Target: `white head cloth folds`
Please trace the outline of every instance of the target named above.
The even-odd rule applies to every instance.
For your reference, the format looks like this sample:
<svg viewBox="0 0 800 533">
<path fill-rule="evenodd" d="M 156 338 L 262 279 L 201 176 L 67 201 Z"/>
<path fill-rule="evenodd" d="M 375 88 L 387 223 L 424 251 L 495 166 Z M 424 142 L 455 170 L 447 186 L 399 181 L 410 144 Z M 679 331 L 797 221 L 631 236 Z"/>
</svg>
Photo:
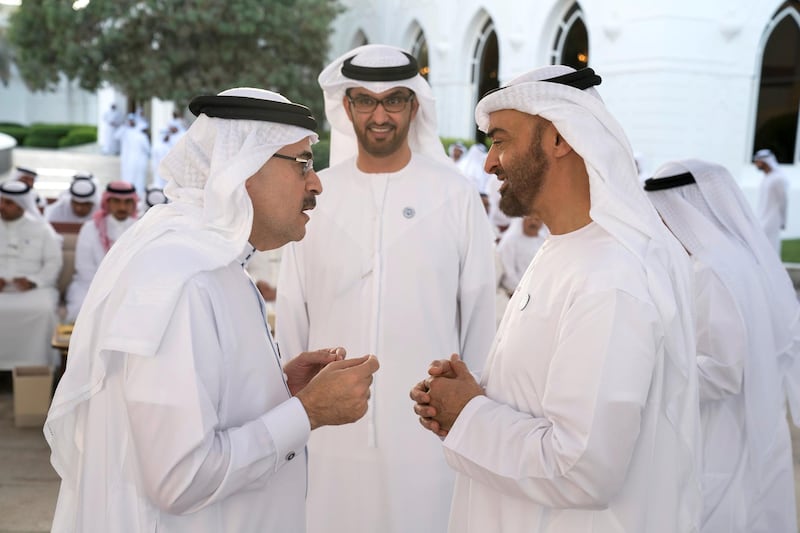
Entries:
<svg viewBox="0 0 800 533">
<path fill-rule="evenodd" d="M 679 187 L 652 191 L 648 194 L 666 223 L 691 254 L 696 255 L 714 270 L 737 299 L 746 324 L 750 351 L 755 359 L 746 362 L 744 383 L 747 414 L 748 438 L 755 450 L 766 450 L 774 437 L 776 424 L 784 423 L 779 407 L 784 401 L 784 389 L 788 396 L 794 423 L 800 427 L 800 308 L 791 279 L 765 235 L 739 187 L 726 169 L 718 165 L 697 160 L 685 160 L 665 164 L 655 173 L 654 180 L 689 172 L 695 178 L 695 183 Z"/>
<path fill-rule="evenodd" d="M 396 87 L 404 87 L 412 90 L 419 105 L 416 117 L 411 122 L 408 138 L 412 153 L 424 153 L 441 161 L 449 160 L 438 136 L 435 100 L 430 85 L 419 73 L 410 78 L 392 81 L 365 81 L 348 78 L 340 72 L 346 60 L 352 58 L 352 65 L 364 67 L 394 67 L 408 64 L 408 59 L 401 48 L 386 45 L 371 44 L 356 48 L 342 55 L 326 67 L 318 77 L 318 82 L 324 93 L 326 116 L 331 125 L 330 165 L 332 166 L 357 155 L 358 146 L 352 124 L 348 118 L 343 105 L 343 99 L 348 88 L 361 87 L 374 93 L 381 93 Z"/>
<path fill-rule="evenodd" d="M 97 199 L 97 187 L 93 180 L 89 177 L 76 177 L 72 182 L 68 190 L 70 200 L 79 203 L 96 203 Z"/>
<path fill-rule="evenodd" d="M 756 152 L 753 157 L 753 162 L 757 161 L 761 161 L 765 163 L 772 169 L 778 168 L 778 162 L 775 155 L 771 150 L 767 149 L 761 149 Z"/>
<path fill-rule="evenodd" d="M 592 220 L 606 230 L 638 258 L 647 274 L 649 289 L 663 324 L 666 358 L 664 362 L 665 379 L 666 416 L 683 441 L 685 457 L 676 467 L 694 471 L 695 480 L 701 471 L 697 462 L 699 445 L 698 407 L 694 328 L 691 312 L 691 269 L 686 254 L 658 217 L 657 213 L 645 196 L 638 179 L 632 150 L 622 128 L 607 110 L 599 94 L 593 86 L 582 90 L 564 84 L 542 81 L 575 72 L 571 67 L 556 65 L 538 69 L 517 77 L 506 86 L 484 96 L 477 105 L 475 115 L 478 128 L 487 131 L 490 113 L 507 108 L 548 119 L 583 160 L 589 177 Z M 699 487 L 686 487 L 681 496 L 682 521 L 687 527 L 694 522 L 700 498 Z"/>
<path fill-rule="evenodd" d="M 36 204 L 35 194 L 32 188 L 24 182 L 15 180 L 11 180 L 5 182 L 0 185 L 0 196 L 9 200 L 15 203 L 19 206 L 31 217 L 37 220 L 43 220 L 43 217 Z"/>
<path fill-rule="evenodd" d="M 245 181 L 253 175 L 282 147 L 309 138 L 316 143 L 316 133 L 306 128 L 262 120 L 212 118 L 202 113 L 161 162 L 160 173 L 170 179 L 165 192 L 171 203 L 156 205 L 124 233 L 105 257 L 94 279 L 77 319 L 70 342 L 69 365 L 52 402 L 45 432 L 53 452 L 52 463 L 63 479 L 73 479 L 80 445 L 77 441 L 87 400 L 102 389 L 106 374 L 106 360 L 119 352 L 147 357 L 155 355 L 185 282 L 197 273 L 222 267 L 235 260 L 247 245 L 253 218 L 253 206 L 245 188 Z M 280 94 L 259 89 L 239 88 L 222 92 L 219 96 L 245 97 L 284 103 L 291 103 Z"/>
</svg>

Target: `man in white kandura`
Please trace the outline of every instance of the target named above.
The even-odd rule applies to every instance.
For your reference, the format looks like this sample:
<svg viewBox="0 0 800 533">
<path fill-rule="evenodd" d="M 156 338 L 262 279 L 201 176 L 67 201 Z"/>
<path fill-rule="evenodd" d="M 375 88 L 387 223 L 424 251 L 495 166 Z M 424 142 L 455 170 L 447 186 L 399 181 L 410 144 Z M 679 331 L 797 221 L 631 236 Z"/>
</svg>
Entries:
<svg viewBox="0 0 800 533">
<path fill-rule="evenodd" d="M 97 273 L 71 336 L 68 367 L 58 387 L 43 431 L 52 450 L 51 462 L 62 480 L 52 528 L 53 533 L 139 533 L 149 531 L 172 533 L 302 533 L 305 529 L 306 460 L 305 447 L 310 431 L 321 425 L 350 423 L 366 413 L 371 377 L 379 365 L 372 355 L 345 361 L 342 347 L 303 353 L 288 362 L 281 359 L 264 320 L 262 299 L 243 268 L 254 251 L 274 248 L 303 237 L 310 210 L 322 188 L 312 166 L 311 144 L 317 140 L 309 110 L 271 91 L 238 87 L 214 96 L 195 97 L 189 108 L 198 118 L 162 163 L 170 203 L 156 205 L 112 247 Z"/>
<path fill-rule="evenodd" d="M 68 190 L 61 194 L 57 200 L 44 208 L 44 218 L 50 223 L 81 223 L 91 220 L 93 213 L 98 209 L 97 187 L 91 176 L 78 174 L 74 176 Z"/>
<path fill-rule="evenodd" d="M 66 294 L 66 322 L 74 322 L 100 264 L 112 246 L 128 228 L 132 226 L 137 218 L 138 195 L 133 185 L 124 181 L 114 181 L 107 185 L 102 197 L 99 208 L 94 214 L 91 220 L 82 225 L 76 241 L 75 252 L 75 270 Z"/>
<path fill-rule="evenodd" d="M 432 354 L 459 354 L 481 369 L 495 330 L 493 240 L 477 190 L 455 170 L 437 135 L 435 104 L 430 87 L 418 72 L 416 60 L 400 49 L 384 45 L 365 45 L 338 58 L 319 75 L 331 127 L 331 168 L 319 173 L 326 191 L 309 223 L 307 239 L 284 249 L 278 284 L 276 330 L 281 349 L 291 352 L 337 339 L 349 350 L 377 354 L 383 368 L 375 383 L 369 413 L 361 421 L 340 431 L 319 431 L 309 443 L 309 533 L 444 532 L 454 476 L 442 462 L 439 442 L 420 429 L 408 405 L 408 383 Z"/>
<path fill-rule="evenodd" d="M 691 272 L 688 258 L 645 197 L 637 177 L 632 150 L 620 125 L 609 113 L 594 86 L 602 81 L 590 68 L 578 70 L 559 65 L 530 71 L 481 99 L 475 111 L 477 124 L 493 141 L 485 166 L 501 180 L 501 208 L 511 216 L 538 214 L 551 233 L 530 266 L 509 303 L 479 383 L 457 357 L 432 363 L 428 377 L 410 391 L 421 423 L 444 438 L 443 447 L 447 463 L 458 472 L 450 520 L 450 533 L 527 533 L 690 533 L 698 530 L 700 509 L 697 374 L 691 304 Z"/>
<path fill-rule="evenodd" d="M 800 379 L 785 371 L 800 364 L 800 307 L 786 269 L 780 262 L 735 181 L 725 168 L 696 159 L 665 164 L 645 184 L 645 190 L 669 229 L 688 251 L 695 269 L 695 318 L 697 325 L 697 358 L 703 444 L 703 533 L 793 533 L 797 531 L 792 450 L 786 415 L 786 390 L 791 391 L 789 398 L 795 420 L 800 420 L 798 407 Z"/>
<path fill-rule="evenodd" d="M 10 370 L 19 365 L 54 365 L 56 354 L 49 343 L 57 321 L 56 315 L 58 296 L 56 282 L 62 266 L 61 241 L 52 228 L 41 216 L 35 203 L 34 193 L 30 186 L 21 181 L 8 181 L 0 184 L 0 340 L 0 370 Z"/>
<path fill-rule="evenodd" d="M 770 149 L 762 149 L 755 153 L 753 159 L 754 165 L 765 174 L 759 188 L 758 202 L 756 211 L 762 227 L 773 247 L 780 256 L 781 248 L 781 230 L 785 229 L 786 225 L 788 209 L 788 180 L 779 165 L 777 159 Z"/>
</svg>

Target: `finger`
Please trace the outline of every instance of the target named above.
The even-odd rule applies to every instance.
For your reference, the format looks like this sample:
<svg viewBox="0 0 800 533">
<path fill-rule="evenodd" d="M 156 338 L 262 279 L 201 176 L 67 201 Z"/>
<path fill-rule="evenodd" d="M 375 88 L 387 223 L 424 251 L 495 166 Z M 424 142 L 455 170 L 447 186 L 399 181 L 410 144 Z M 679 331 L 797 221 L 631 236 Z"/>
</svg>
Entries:
<svg viewBox="0 0 800 533">
<path fill-rule="evenodd" d="M 424 388 L 420 387 L 420 383 L 410 391 L 410 398 L 417 403 L 426 404 L 430 402 L 430 396 Z"/>
<path fill-rule="evenodd" d="M 415 404 L 413 408 L 415 413 L 419 416 L 425 418 L 432 418 L 436 416 L 436 410 L 433 406 L 419 404 Z"/>
<path fill-rule="evenodd" d="M 431 376 L 446 374 L 449 370 L 449 360 L 436 360 L 431 363 L 428 370 L 429 375 L 433 375 Z"/>
<path fill-rule="evenodd" d="M 319 349 L 301 354 L 306 364 L 315 364 L 324 365 L 337 360 L 335 354 L 328 349 Z"/>
<path fill-rule="evenodd" d="M 349 359 L 344 359 L 339 361 L 335 361 L 328 365 L 330 367 L 337 370 L 345 369 L 357 366 L 362 364 L 366 362 L 372 356 L 365 355 L 357 358 Z"/>
<path fill-rule="evenodd" d="M 461 376 L 469 373 L 469 370 L 466 364 L 457 354 L 452 354 L 450 363 L 452 370 L 456 376 Z"/>
<path fill-rule="evenodd" d="M 420 424 L 426 429 L 438 434 L 441 430 L 438 423 L 434 420 L 428 418 L 420 417 L 419 420 Z"/>
<path fill-rule="evenodd" d="M 336 360 L 340 360 L 345 359 L 346 355 L 346 351 L 345 348 L 341 347 L 335 347 L 337 348 L 332 348 L 330 349 L 331 353 L 335 356 Z"/>
</svg>

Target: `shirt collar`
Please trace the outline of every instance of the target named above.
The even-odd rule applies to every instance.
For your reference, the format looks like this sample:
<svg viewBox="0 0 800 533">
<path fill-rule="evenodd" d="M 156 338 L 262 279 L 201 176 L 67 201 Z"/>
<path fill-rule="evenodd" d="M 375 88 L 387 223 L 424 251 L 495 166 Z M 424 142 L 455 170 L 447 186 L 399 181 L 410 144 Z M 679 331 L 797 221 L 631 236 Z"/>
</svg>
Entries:
<svg viewBox="0 0 800 533">
<path fill-rule="evenodd" d="M 254 246 L 253 246 L 248 242 L 245 246 L 243 250 L 239 255 L 237 259 L 243 268 L 249 261 L 253 256 L 257 250 Z"/>
</svg>

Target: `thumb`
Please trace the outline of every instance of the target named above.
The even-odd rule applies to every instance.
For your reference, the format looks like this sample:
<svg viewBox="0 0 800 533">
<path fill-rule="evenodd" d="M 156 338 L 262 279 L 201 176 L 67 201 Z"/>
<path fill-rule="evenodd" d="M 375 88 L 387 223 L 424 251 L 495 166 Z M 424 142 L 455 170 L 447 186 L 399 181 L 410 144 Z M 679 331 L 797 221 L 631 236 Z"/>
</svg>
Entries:
<svg viewBox="0 0 800 533">
<path fill-rule="evenodd" d="M 340 360 L 330 364 L 329 367 L 333 367 L 337 370 L 342 370 L 361 366 L 366 376 L 373 373 L 378 369 L 379 365 L 377 358 L 373 355 L 365 355 L 360 358 Z"/>
<path fill-rule="evenodd" d="M 466 364 L 461 359 L 458 354 L 453 354 L 450 359 L 450 365 L 452 370 L 456 376 L 461 376 L 470 372 Z"/>
<path fill-rule="evenodd" d="M 336 355 L 329 349 L 320 349 L 312 351 L 304 353 L 304 359 L 306 364 L 324 364 L 332 362 L 337 360 Z"/>
</svg>

